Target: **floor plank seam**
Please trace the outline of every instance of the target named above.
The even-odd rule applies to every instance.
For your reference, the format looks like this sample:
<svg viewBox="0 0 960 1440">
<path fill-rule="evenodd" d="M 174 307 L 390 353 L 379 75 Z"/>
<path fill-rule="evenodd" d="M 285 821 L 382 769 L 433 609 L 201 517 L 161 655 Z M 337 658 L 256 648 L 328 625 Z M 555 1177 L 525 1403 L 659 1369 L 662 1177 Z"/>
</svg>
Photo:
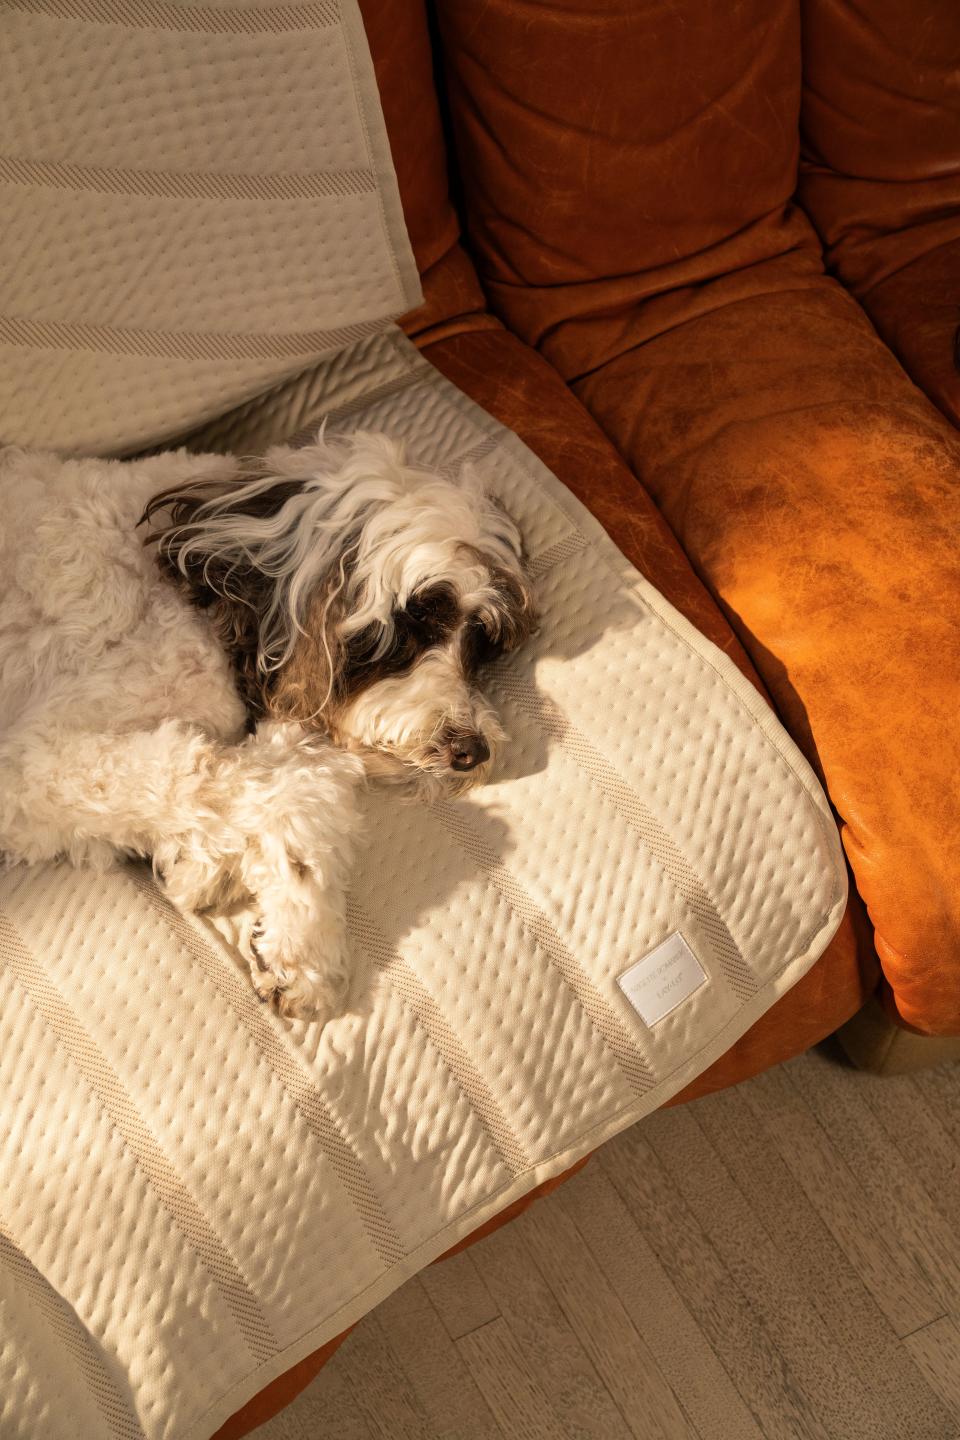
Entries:
<svg viewBox="0 0 960 1440">
<path fill-rule="evenodd" d="M 946 1312 L 903 1334 L 898 1337 L 902 1342 L 922 1333 L 946 1319 L 955 1318 Z"/>
</svg>

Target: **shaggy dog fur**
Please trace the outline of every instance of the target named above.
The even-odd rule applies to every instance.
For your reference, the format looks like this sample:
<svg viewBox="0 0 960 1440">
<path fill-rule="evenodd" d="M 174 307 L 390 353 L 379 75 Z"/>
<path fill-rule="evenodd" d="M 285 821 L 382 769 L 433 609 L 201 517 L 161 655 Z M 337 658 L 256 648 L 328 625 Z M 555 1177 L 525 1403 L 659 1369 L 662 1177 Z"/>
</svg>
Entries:
<svg viewBox="0 0 960 1440">
<path fill-rule="evenodd" d="M 468 475 L 457 484 L 406 464 L 398 446 L 376 434 L 333 440 L 320 432 L 313 445 L 273 450 L 256 463 L 179 451 L 132 462 L 73 459 L 9 448 L 0 454 L 0 850 L 9 863 L 67 858 L 76 865 L 109 867 L 121 856 L 149 856 L 173 903 L 197 911 L 249 900 L 258 914 L 252 972 L 255 988 L 286 1014 L 329 1016 L 341 1003 L 349 980 L 344 909 L 360 826 L 359 790 L 366 777 L 460 788 L 486 775 L 501 731 L 476 685 L 482 663 L 520 643 L 534 623 L 517 528 Z"/>
</svg>

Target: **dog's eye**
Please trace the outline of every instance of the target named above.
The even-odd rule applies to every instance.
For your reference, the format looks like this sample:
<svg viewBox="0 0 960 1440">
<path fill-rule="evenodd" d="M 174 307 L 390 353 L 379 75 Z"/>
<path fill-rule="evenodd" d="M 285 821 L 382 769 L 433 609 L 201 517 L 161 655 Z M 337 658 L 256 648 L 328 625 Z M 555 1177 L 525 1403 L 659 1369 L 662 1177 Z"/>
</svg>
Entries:
<svg viewBox="0 0 960 1440">
<path fill-rule="evenodd" d="M 398 629 L 411 633 L 424 648 L 442 643 L 456 624 L 458 616 L 458 603 L 455 595 L 447 586 L 438 585 L 418 592 L 411 596 L 404 609 L 394 616 L 394 622 Z"/>
<path fill-rule="evenodd" d="M 347 677 L 380 678 L 401 673 L 411 667 L 424 647 L 402 612 L 401 612 L 395 615 L 390 642 L 385 650 L 381 648 L 383 633 L 379 626 L 372 626 L 350 638 L 346 645 L 346 673 Z"/>
<path fill-rule="evenodd" d="M 475 667 L 486 665 L 498 658 L 503 652 L 503 639 L 500 633 L 494 633 L 478 619 L 473 619 L 466 629 L 465 640 L 466 658 L 468 665 Z"/>
<path fill-rule="evenodd" d="M 401 674 L 410 669 L 424 649 L 424 644 L 413 628 L 401 614 L 394 618 L 394 632 L 389 648 L 376 663 L 378 674 L 384 677 Z"/>
</svg>

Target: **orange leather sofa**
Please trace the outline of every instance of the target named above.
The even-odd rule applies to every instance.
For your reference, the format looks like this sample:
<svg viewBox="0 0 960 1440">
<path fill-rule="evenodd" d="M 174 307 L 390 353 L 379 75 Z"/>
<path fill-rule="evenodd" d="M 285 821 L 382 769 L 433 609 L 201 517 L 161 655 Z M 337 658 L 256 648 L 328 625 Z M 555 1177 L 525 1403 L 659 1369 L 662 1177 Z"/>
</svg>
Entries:
<svg viewBox="0 0 960 1440">
<path fill-rule="evenodd" d="M 425 302 L 403 325 L 434 365 L 523 439 L 595 514 L 632 562 L 764 690 L 824 781 L 837 813 L 853 877 L 848 915 L 815 968 L 678 1100 L 734 1083 L 799 1052 L 837 1029 L 878 992 L 895 1022 L 927 1035 L 960 1035 L 960 437 L 960 376 L 953 358 L 960 286 L 960 9 L 949 0 L 641 0 L 432 0 L 361 0 Z M 217 1433 L 235 1440 L 289 1401 L 334 1350 L 336 1341 L 275 1382 Z"/>
</svg>

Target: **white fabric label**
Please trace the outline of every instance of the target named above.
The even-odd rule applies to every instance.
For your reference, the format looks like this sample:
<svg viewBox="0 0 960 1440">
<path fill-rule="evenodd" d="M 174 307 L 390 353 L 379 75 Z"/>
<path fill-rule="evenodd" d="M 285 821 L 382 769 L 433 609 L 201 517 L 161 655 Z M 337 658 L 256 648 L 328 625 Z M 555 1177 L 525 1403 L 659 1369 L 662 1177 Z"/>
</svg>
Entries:
<svg viewBox="0 0 960 1440">
<path fill-rule="evenodd" d="M 645 957 L 617 977 L 617 982 L 629 1002 L 648 1026 L 654 1026 L 707 981 L 707 975 L 681 934 L 674 932 Z"/>
</svg>

